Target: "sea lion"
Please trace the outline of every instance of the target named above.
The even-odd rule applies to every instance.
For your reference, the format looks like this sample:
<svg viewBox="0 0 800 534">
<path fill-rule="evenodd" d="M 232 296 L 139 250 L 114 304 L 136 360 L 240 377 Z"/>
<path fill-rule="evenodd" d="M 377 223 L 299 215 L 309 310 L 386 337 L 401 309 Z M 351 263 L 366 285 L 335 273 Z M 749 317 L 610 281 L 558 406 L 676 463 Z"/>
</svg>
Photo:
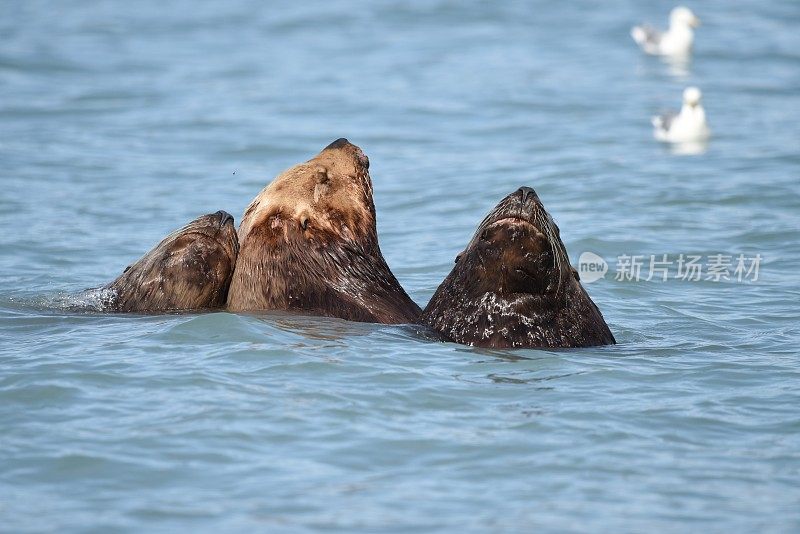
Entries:
<svg viewBox="0 0 800 534">
<path fill-rule="evenodd" d="M 369 161 L 360 148 L 341 138 L 326 146 L 317 156 L 280 174 L 258 194 L 245 211 L 238 233 L 241 248 L 228 295 L 227 305 L 230 311 L 282 310 L 358 321 L 392 324 L 413 322 L 422 310 L 409 297 L 390 270 L 379 248 L 372 185 L 369 173 Z"/>
<path fill-rule="evenodd" d="M 212 309 L 224 306 L 239 247 L 233 217 L 224 210 L 200 217 L 169 235 L 143 257 L 131 265 L 115 280 L 102 288 L 107 311 L 126 312 L 160 312 L 167 311 Z"/>
<path fill-rule="evenodd" d="M 571 267 L 558 228 L 532 188 L 522 187 L 503 199 L 478 226 L 476 233 L 463 252 L 456 257 L 455 266 L 438 288 L 420 317 L 420 322 L 438 332 L 444 339 L 473 346 L 502 348 L 515 347 L 580 347 L 614 344 L 615 340 L 600 312 L 580 283 L 578 273 Z"/>
</svg>

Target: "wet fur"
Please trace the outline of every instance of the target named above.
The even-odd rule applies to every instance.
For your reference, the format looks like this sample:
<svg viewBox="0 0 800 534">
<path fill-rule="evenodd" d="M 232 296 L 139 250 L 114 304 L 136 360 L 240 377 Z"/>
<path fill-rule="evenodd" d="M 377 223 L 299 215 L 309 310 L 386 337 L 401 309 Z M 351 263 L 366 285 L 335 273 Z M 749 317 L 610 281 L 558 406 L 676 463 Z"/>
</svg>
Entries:
<svg viewBox="0 0 800 534">
<path fill-rule="evenodd" d="M 531 188 L 522 188 L 501 201 L 479 226 L 473 238 L 456 260 L 454 268 L 438 288 L 420 317 L 420 322 L 435 330 L 447 340 L 469 345 L 488 347 L 580 347 L 614 344 L 615 340 L 599 310 L 580 283 L 577 272 L 571 267 L 557 227 Z"/>
<path fill-rule="evenodd" d="M 213 309 L 224 307 L 238 252 L 238 241 L 232 217 L 223 211 L 202 216 L 169 235 L 143 257 L 129 267 L 115 280 L 103 288 L 110 294 L 107 311 L 126 312 L 154 312 Z"/>
<path fill-rule="evenodd" d="M 360 149 L 341 138 L 328 146 L 312 160 L 289 169 L 277 177 L 255 198 L 245 212 L 239 231 L 241 249 L 228 297 L 228 309 L 232 311 L 284 310 L 364 322 L 393 323 L 411 323 L 418 317 L 421 310 L 408 296 L 388 267 L 378 245 L 371 180 L 368 172 L 369 162 Z"/>
</svg>

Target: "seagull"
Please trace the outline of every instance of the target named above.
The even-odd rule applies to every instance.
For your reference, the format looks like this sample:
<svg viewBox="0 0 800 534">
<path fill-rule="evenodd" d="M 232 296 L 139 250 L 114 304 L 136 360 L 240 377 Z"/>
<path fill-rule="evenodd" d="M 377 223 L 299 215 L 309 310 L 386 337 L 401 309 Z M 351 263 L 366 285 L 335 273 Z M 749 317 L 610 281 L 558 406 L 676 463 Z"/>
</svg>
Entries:
<svg viewBox="0 0 800 534">
<path fill-rule="evenodd" d="M 669 29 L 663 33 L 653 27 L 648 25 L 634 26 L 631 30 L 631 35 L 634 40 L 646 54 L 669 56 L 686 56 L 690 54 L 694 39 L 694 29 L 700 25 L 700 20 L 688 7 L 680 6 L 671 10 Z"/>
<path fill-rule="evenodd" d="M 683 93 L 683 104 L 679 113 L 654 116 L 652 122 L 654 129 L 654 135 L 657 140 L 672 143 L 680 143 L 704 141 L 711 135 L 706 120 L 705 112 L 700 102 L 702 98 L 701 91 L 696 87 L 687 87 Z"/>
</svg>

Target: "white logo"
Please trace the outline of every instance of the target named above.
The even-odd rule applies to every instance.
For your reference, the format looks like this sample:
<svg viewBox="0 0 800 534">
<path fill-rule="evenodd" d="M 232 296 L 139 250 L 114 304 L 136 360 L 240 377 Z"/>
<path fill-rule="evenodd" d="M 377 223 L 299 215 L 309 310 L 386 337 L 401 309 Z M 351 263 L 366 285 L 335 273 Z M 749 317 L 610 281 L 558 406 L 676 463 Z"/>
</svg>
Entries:
<svg viewBox="0 0 800 534">
<path fill-rule="evenodd" d="M 578 269 L 581 281 L 587 283 L 591 283 L 603 278 L 608 271 L 608 264 L 602 257 L 592 252 L 584 252 L 579 256 Z"/>
</svg>

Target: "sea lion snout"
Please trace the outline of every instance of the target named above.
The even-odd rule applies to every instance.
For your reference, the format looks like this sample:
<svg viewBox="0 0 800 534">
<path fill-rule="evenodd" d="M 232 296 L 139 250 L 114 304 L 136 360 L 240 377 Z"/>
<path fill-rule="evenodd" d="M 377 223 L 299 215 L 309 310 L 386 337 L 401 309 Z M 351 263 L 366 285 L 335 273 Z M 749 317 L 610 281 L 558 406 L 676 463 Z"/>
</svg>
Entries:
<svg viewBox="0 0 800 534">
<path fill-rule="evenodd" d="M 533 188 L 526 186 L 522 186 L 517 191 L 520 195 L 523 205 L 526 204 L 529 197 L 538 198 L 538 196 Z"/>
<path fill-rule="evenodd" d="M 345 138 L 340 138 L 327 145 L 323 150 L 339 149 L 349 145 L 350 146 L 354 146 Z"/>
<path fill-rule="evenodd" d="M 223 210 L 219 210 L 213 214 L 219 218 L 219 228 L 223 227 L 229 223 L 234 224 L 234 217 L 227 212 Z"/>
<path fill-rule="evenodd" d="M 348 149 L 356 159 L 361 166 L 368 170 L 369 168 L 369 159 L 359 147 L 349 142 L 349 140 L 345 138 L 339 138 L 324 148 L 322 152 L 329 150 Z"/>
</svg>

